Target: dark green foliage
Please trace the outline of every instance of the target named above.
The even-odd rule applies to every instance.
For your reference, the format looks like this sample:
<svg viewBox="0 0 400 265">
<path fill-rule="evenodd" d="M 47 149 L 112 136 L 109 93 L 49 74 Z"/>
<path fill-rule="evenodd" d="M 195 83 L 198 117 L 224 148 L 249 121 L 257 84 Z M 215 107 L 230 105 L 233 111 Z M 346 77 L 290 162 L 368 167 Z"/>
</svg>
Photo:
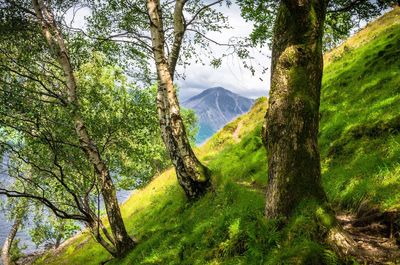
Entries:
<svg viewBox="0 0 400 265">
<path fill-rule="evenodd" d="M 355 28 L 360 28 L 360 21 L 369 21 L 380 14 L 385 9 L 396 1 L 391 0 L 369 1 L 330 0 L 328 6 L 328 11 L 325 23 L 324 35 L 323 39 L 324 43 L 324 49 L 327 50 L 331 49 L 337 45 L 342 41 L 349 36 L 350 32 Z M 253 0 L 237 0 L 236 2 L 240 5 L 243 17 L 248 21 L 254 21 L 254 26 L 253 31 L 250 36 L 253 44 L 259 44 L 263 45 L 271 42 L 273 35 L 273 27 L 278 8 L 279 1 L 263 0 L 251 1 Z M 352 5 L 353 1 L 357 4 Z"/>
</svg>

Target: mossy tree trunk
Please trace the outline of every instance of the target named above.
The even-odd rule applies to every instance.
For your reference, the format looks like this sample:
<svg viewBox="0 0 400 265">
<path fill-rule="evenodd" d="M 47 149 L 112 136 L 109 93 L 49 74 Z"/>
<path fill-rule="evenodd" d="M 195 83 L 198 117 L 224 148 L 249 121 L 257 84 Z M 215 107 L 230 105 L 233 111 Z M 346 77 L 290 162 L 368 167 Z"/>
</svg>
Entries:
<svg viewBox="0 0 400 265">
<path fill-rule="evenodd" d="M 210 185 L 209 171 L 197 158 L 190 145 L 180 113 L 180 108 L 175 88 L 173 82 L 173 78 L 178 57 L 184 33 L 184 23 L 182 17 L 183 8 L 185 1 L 177 0 L 174 12 L 174 41 L 169 59 L 164 52 L 165 41 L 161 9 L 159 0 L 148 0 L 147 5 L 150 21 L 150 27 L 152 39 L 152 47 L 154 55 L 158 78 L 157 109 L 160 122 L 162 137 L 176 171 L 178 181 L 185 192 L 187 197 L 192 200 L 198 198 L 204 194 Z"/>
<path fill-rule="evenodd" d="M 333 213 L 327 204 L 326 196 L 322 186 L 321 179 L 320 159 L 318 142 L 320 94 L 323 68 L 322 41 L 324 23 L 329 0 L 281 0 L 274 28 L 274 33 L 272 53 L 272 64 L 271 87 L 268 110 L 266 116 L 264 135 L 264 142 L 268 150 L 269 180 L 267 188 L 265 213 L 267 218 L 289 218 L 295 208 L 305 199 L 309 199 L 321 202 L 321 208 L 315 213 L 320 225 L 326 229 L 325 240 L 336 252 L 342 256 L 353 255 L 357 253 L 356 244 L 337 222 Z"/>
<path fill-rule="evenodd" d="M 309 197 L 323 201 L 325 196 L 321 183 L 320 158 L 318 147 L 318 139 L 320 92 L 323 67 L 322 46 L 323 27 L 327 6 L 327 1 L 315 0 L 287 0 L 281 1 L 275 24 L 272 53 L 272 70 L 269 106 L 266 117 L 266 128 L 265 141 L 268 152 L 269 178 L 266 197 L 266 216 L 270 218 L 281 217 L 288 217 L 299 202 L 303 199 Z"/>
</svg>

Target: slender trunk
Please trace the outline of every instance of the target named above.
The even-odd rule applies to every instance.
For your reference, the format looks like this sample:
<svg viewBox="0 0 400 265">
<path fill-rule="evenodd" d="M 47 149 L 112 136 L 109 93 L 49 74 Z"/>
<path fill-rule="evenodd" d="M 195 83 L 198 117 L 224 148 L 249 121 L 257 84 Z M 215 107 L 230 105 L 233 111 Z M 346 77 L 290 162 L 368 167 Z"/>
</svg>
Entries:
<svg viewBox="0 0 400 265">
<path fill-rule="evenodd" d="M 11 260 L 10 253 L 11 248 L 15 237 L 22 222 L 22 218 L 20 217 L 16 217 L 13 225 L 12 226 L 10 231 L 3 245 L 2 250 L 1 256 L 3 264 L 4 265 L 11 265 L 15 263 Z"/>
<path fill-rule="evenodd" d="M 93 220 L 89 222 L 86 225 L 94 238 L 99 244 L 111 254 L 114 256 L 118 256 L 118 254 L 116 248 L 113 246 L 115 245 L 114 242 L 107 241 L 101 234 L 100 225 L 99 223 Z M 108 233 L 107 230 L 106 233 Z"/>
<path fill-rule="evenodd" d="M 62 241 L 63 236 L 61 234 L 57 236 L 54 246 L 54 249 L 57 249 L 60 245 Z"/>
<path fill-rule="evenodd" d="M 174 27 L 175 39 L 173 46 L 173 50 L 170 57 L 169 63 L 165 55 L 164 48 L 165 43 L 162 16 L 159 0 L 148 0 L 147 5 L 150 21 L 150 27 L 152 38 L 152 44 L 159 81 L 157 99 L 157 108 L 160 122 L 162 137 L 176 171 L 178 180 L 189 199 L 194 199 L 198 198 L 205 193 L 210 185 L 209 171 L 196 157 L 190 145 L 180 113 L 180 108 L 173 82 L 173 77 L 176 63 L 179 53 L 184 31 L 182 16 L 183 2 L 177 0 L 177 5 L 175 11 Z M 176 21 L 178 17 L 181 21 Z"/>
<path fill-rule="evenodd" d="M 323 201 L 326 197 L 321 184 L 320 157 L 318 147 L 318 138 L 320 94 L 323 67 L 322 46 L 323 27 L 327 5 L 326 1 L 314 0 L 287 0 L 281 2 L 275 23 L 272 56 L 272 70 L 269 106 L 266 117 L 266 145 L 268 152 L 269 180 L 266 196 L 266 216 L 271 218 L 280 216 L 287 217 L 302 199 L 309 197 Z"/>
<path fill-rule="evenodd" d="M 79 112 L 79 101 L 77 97 L 77 86 L 71 63 L 70 64 L 69 54 L 64 42 L 62 35 L 54 20 L 53 15 L 44 4 L 42 0 L 32 0 L 35 11 L 38 18 L 42 25 L 43 34 L 58 60 L 64 72 L 67 83 L 68 105 L 71 109 L 72 116 L 74 123 L 76 132 L 80 142 L 80 146 L 94 167 L 98 180 L 101 185 L 101 191 L 114 240 L 116 251 L 113 255 L 117 256 L 121 256 L 134 247 L 135 243 L 129 236 L 125 228 L 116 195 L 116 190 L 108 169 L 101 157 L 97 146 L 90 135 Z"/>
</svg>

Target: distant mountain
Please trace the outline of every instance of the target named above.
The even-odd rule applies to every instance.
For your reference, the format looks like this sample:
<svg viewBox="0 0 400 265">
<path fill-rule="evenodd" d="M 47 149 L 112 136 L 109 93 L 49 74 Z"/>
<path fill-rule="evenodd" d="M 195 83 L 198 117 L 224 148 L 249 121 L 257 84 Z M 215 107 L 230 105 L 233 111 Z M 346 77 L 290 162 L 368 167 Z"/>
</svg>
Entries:
<svg viewBox="0 0 400 265">
<path fill-rule="evenodd" d="M 199 120 L 199 132 L 196 138 L 196 143 L 202 143 L 234 118 L 248 111 L 253 104 L 254 100 L 236 94 L 222 87 L 213 87 L 203 91 L 199 94 L 188 99 L 183 102 L 182 105 L 187 108 L 192 109 L 195 111 Z"/>
</svg>

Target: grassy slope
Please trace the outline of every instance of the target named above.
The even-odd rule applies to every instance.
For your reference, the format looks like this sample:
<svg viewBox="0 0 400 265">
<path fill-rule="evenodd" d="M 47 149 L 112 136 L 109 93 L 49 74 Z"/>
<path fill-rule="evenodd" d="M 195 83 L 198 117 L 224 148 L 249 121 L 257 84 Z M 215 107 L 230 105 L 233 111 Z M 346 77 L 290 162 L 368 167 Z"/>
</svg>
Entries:
<svg viewBox="0 0 400 265">
<path fill-rule="evenodd" d="M 263 118 L 266 108 L 266 99 L 259 99 L 251 111 L 226 126 L 197 151 L 200 156 L 213 171 L 214 191 L 192 205 L 186 203 L 184 196 L 175 179 L 174 172 L 169 170 L 154 179 L 149 185 L 135 193 L 122 207 L 124 219 L 128 229 L 139 241 L 139 245 L 124 260 L 111 260 L 108 264 L 307 264 L 337 263 L 336 257 L 324 246 L 317 243 L 315 217 L 311 213 L 316 210 L 311 202 L 301 206 L 283 231 L 278 230 L 275 222 L 263 220 L 264 190 L 267 181 L 266 154 L 259 137 Z M 322 91 L 320 147 L 323 164 L 323 181 L 329 198 L 337 206 L 355 211 L 361 203 L 368 202 L 386 210 L 398 209 L 400 200 L 400 89 L 400 9 L 398 8 L 372 24 L 326 56 L 326 64 Z M 110 257 L 85 233 L 67 243 L 55 256 L 53 252 L 36 263 L 40 264 L 98 264 Z"/>
</svg>

